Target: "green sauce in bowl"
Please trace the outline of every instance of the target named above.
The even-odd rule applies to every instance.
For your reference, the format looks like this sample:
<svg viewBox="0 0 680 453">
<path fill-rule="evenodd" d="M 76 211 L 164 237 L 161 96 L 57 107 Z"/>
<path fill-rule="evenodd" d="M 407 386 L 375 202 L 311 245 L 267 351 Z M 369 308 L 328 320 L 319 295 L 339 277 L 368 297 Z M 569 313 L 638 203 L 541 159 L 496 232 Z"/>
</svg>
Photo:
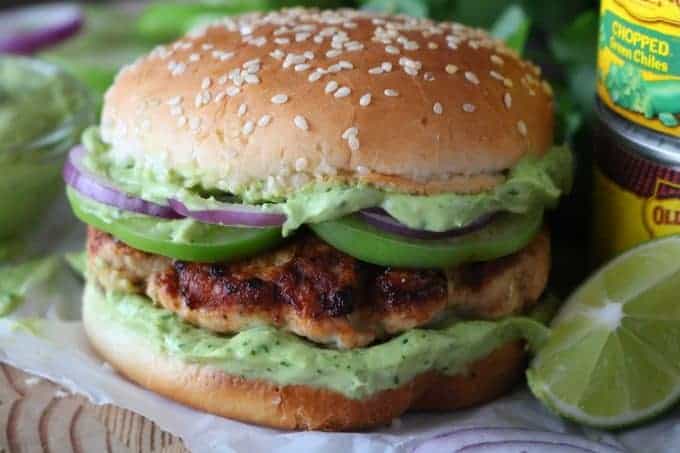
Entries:
<svg viewBox="0 0 680 453">
<path fill-rule="evenodd" d="M 29 230 L 40 222 L 47 208 L 61 191 L 61 169 L 68 150 L 78 142 L 83 129 L 96 120 L 92 97 L 87 89 L 74 79 L 52 65 L 41 61 L 18 57 L 0 56 L 0 244 L 13 240 L 22 232 Z"/>
</svg>

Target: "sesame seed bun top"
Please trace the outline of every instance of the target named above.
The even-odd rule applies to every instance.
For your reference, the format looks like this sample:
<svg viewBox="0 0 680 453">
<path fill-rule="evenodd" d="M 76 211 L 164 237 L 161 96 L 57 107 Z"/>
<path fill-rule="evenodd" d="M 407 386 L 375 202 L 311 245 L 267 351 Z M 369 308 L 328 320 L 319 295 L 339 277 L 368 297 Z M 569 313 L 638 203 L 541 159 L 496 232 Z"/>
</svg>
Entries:
<svg viewBox="0 0 680 453">
<path fill-rule="evenodd" d="M 484 32 L 454 23 L 441 23 L 398 16 L 378 16 L 350 10 L 323 11 L 298 9 L 233 17 L 198 29 L 175 43 L 157 48 L 149 55 L 122 70 L 106 96 L 101 128 L 103 140 L 111 144 L 115 155 L 130 157 L 139 162 L 173 171 L 205 186 L 236 192 L 255 183 L 279 193 L 298 188 L 313 180 L 337 179 L 365 182 L 409 193 L 474 192 L 489 188 L 502 180 L 502 171 L 513 166 L 525 153 L 543 154 L 552 143 L 553 116 L 551 92 L 536 66 L 519 58 L 514 52 Z"/>
</svg>

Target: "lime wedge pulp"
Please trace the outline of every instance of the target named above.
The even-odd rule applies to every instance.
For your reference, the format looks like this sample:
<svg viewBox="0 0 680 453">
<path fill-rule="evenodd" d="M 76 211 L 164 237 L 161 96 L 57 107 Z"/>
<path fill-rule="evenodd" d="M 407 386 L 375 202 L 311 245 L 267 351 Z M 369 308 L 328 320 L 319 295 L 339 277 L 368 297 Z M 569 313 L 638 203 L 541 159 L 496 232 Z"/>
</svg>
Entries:
<svg viewBox="0 0 680 453">
<path fill-rule="evenodd" d="M 617 257 L 600 270 L 572 294 L 552 323 L 552 332 L 546 345 L 538 352 L 527 373 L 529 386 L 534 394 L 553 411 L 564 417 L 586 425 L 604 428 L 619 428 L 639 423 L 662 412 L 680 399 L 680 236 L 670 236 L 643 244 Z"/>
</svg>

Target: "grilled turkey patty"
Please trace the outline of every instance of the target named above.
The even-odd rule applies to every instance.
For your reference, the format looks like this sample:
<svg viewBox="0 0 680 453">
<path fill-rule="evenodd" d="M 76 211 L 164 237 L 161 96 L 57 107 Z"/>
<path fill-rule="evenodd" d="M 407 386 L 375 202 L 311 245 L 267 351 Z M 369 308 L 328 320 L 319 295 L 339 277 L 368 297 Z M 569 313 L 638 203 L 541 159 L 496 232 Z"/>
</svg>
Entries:
<svg viewBox="0 0 680 453">
<path fill-rule="evenodd" d="M 88 267 L 91 278 L 107 289 L 144 294 L 156 304 L 174 312 L 189 323 L 220 333 L 236 332 L 255 326 L 272 325 L 320 343 L 341 348 L 362 347 L 413 328 L 430 324 L 450 315 L 473 319 L 494 319 L 521 313 L 536 302 L 545 288 L 549 271 L 550 251 L 548 233 L 542 232 L 524 249 L 512 255 L 487 262 L 466 264 L 444 270 L 381 267 L 362 262 L 332 247 L 310 233 L 300 233 L 276 249 L 252 258 L 225 264 L 208 264 L 183 262 L 133 249 L 108 234 L 90 227 L 88 231 Z"/>
</svg>

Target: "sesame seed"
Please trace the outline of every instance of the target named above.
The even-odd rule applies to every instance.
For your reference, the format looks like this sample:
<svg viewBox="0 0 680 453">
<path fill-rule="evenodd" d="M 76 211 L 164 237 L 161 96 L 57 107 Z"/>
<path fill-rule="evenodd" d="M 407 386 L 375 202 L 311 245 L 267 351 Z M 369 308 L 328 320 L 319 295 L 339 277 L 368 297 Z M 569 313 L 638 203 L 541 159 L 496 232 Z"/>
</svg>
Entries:
<svg viewBox="0 0 680 453">
<path fill-rule="evenodd" d="M 360 106 L 365 107 L 369 105 L 371 103 L 372 97 L 370 93 L 367 93 L 362 96 L 361 97 L 359 101 L 360 105 Z"/>
<path fill-rule="evenodd" d="M 298 172 L 302 172 L 303 171 L 307 168 L 308 164 L 308 160 L 303 157 L 299 157 L 301 158 L 296 159 L 294 166 L 296 171 Z"/>
<path fill-rule="evenodd" d="M 458 67 L 455 65 L 451 64 L 447 64 L 445 68 L 446 72 L 449 74 L 454 74 L 458 71 Z"/>
<path fill-rule="evenodd" d="M 410 51 L 414 51 L 419 49 L 419 46 L 417 42 L 413 41 L 406 41 L 403 45 L 404 49 Z"/>
<path fill-rule="evenodd" d="M 466 71 L 464 75 L 466 80 L 473 84 L 478 85 L 479 84 L 479 80 L 477 76 L 472 72 L 468 71 Z"/>
<path fill-rule="evenodd" d="M 343 69 L 347 69 L 349 70 L 354 69 L 354 67 L 352 63 L 348 61 L 344 60 L 338 62 L 339 66 Z"/>
<path fill-rule="evenodd" d="M 167 102 L 167 104 L 171 106 L 175 106 L 181 104 L 183 100 L 183 97 L 181 96 L 177 96 L 170 98 Z"/>
<path fill-rule="evenodd" d="M 311 66 L 311 65 L 304 63 L 300 64 L 295 65 L 294 70 L 297 72 L 301 72 L 306 70 L 310 68 Z"/>
<path fill-rule="evenodd" d="M 175 106 L 173 106 L 170 110 L 171 115 L 174 116 L 179 116 L 183 115 L 183 109 L 181 106 L 177 105 Z"/>
<path fill-rule="evenodd" d="M 337 49 L 332 49 L 326 52 L 326 57 L 329 58 L 335 58 L 341 55 L 342 53 L 342 51 Z"/>
<path fill-rule="evenodd" d="M 288 96 L 284 94 L 277 94 L 271 98 L 271 102 L 275 104 L 283 104 L 287 102 L 288 100 Z"/>
<path fill-rule="evenodd" d="M 395 97 L 399 95 L 398 91 L 397 91 L 393 89 L 385 89 L 384 92 L 385 96 L 391 97 Z"/>
<path fill-rule="evenodd" d="M 276 49 L 273 51 L 269 53 L 271 54 L 269 54 L 271 57 L 276 59 L 279 60 L 283 59 L 285 56 L 285 52 L 284 52 L 280 49 Z"/>
<path fill-rule="evenodd" d="M 241 91 L 239 87 L 235 86 L 230 86 L 226 89 L 226 93 L 229 97 L 233 97 L 239 94 L 240 92 Z"/>
<path fill-rule="evenodd" d="M 294 118 L 294 123 L 296 127 L 302 130 L 306 131 L 310 128 L 307 121 L 304 117 L 300 115 L 296 115 Z"/>
<path fill-rule="evenodd" d="M 502 66 L 504 63 L 503 59 L 497 55 L 496 54 L 492 54 L 490 57 L 491 62 L 492 62 L 497 65 Z"/>
<path fill-rule="evenodd" d="M 465 103 L 464 105 L 463 103 L 462 109 L 466 112 L 470 113 L 475 111 L 476 109 L 475 105 L 469 103 Z"/>
<path fill-rule="evenodd" d="M 268 126 L 266 125 L 270 124 L 272 116 L 268 114 L 264 114 L 266 115 L 261 116 L 258 121 L 257 124 L 258 126 L 263 127 Z"/>
<path fill-rule="evenodd" d="M 414 76 L 418 75 L 418 70 L 412 67 L 406 66 L 403 69 L 405 70 L 403 71 L 409 75 Z"/>
<path fill-rule="evenodd" d="M 226 75 L 222 75 L 224 76 L 219 77 L 218 82 L 220 85 L 224 85 L 227 82 L 228 78 Z"/>
<path fill-rule="evenodd" d="M 385 72 L 389 72 L 391 71 L 393 67 L 392 63 L 388 62 L 384 62 L 382 63 L 381 64 L 381 69 Z"/>
<path fill-rule="evenodd" d="M 435 50 L 439 47 L 437 43 L 433 42 L 429 42 L 428 44 L 428 48 L 431 50 Z"/>
<path fill-rule="evenodd" d="M 497 80 L 502 81 L 504 80 L 504 78 L 501 74 L 494 70 L 490 70 L 489 73 L 491 77 Z"/>
<path fill-rule="evenodd" d="M 214 101 L 216 103 L 218 103 L 223 100 L 226 95 L 226 93 L 224 92 L 220 92 L 215 96 Z"/>
<path fill-rule="evenodd" d="M 334 64 L 330 66 L 329 65 L 328 71 L 332 73 L 336 73 L 341 71 L 343 68 L 338 64 Z"/>
<path fill-rule="evenodd" d="M 318 70 L 313 71 L 308 77 L 308 81 L 310 82 L 314 82 L 319 80 L 322 77 L 323 73 L 318 71 Z"/>
<path fill-rule="evenodd" d="M 201 87 L 204 91 L 205 90 L 209 88 L 211 84 L 211 80 L 210 77 L 206 77 L 202 80 Z"/>
<path fill-rule="evenodd" d="M 340 87 L 337 91 L 335 91 L 334 95 L 336 98 L 340 98 L 348 96 L 351 92 L 351 90 L 349 87 L 343 86 L 344 87 Z"/>
<path fill-rule="evenodd" d="M 351 150 L 353 151 L 357 151 L 360 147 L 360 143 L 357 136 L 355 135 L 350 135 L 348 139 L 348 144 Z"/>
<path fill-rule="evenodd" d="M 308 32 L 304 32 L 302 33 L 297 33 L 295 37 L 296 42 L 302 42 L 307 40 L 311 35 L 312 34 Z"/>
<path fill-rule="evenodd" d="M 338 83 L 335 81 L 329 81 L 326 85 L 324 90 L 326 94 L 329 94 L 337 90 L 338 88 Z"/>
<path fill-rule="evenodd" d="M 383 73 L 383 69 L 380 67 L 373 67 L 368 70 L 368 73 L 372 75 L 378 75 Z"/>
<path fill-rule="evenodd" d="M 254 74 L 246 74 L 244 77 L 244 81 L 249 84 L 259 84 L 260 82 L 260 80 L 258 76 Z"/>
<path fill-rule="evenodd" d="M 508 109 L 510 109 L 512 105 L 512 98 L 510 93 L 506 92 L 504 95 L 503 99 L 505 107 Z"/>
<path fill-rule="evenodd" d="M 524 121 L 520 120 L 517 124 L 517 129 L 518 131 L 521 135 L 526 137 L 527 135 L 527 127 Z"/>
<path fill-rule="evenodd" d="M 505 78 L 503 82 L 505 86 L 509 88 L 513 87 L 513 83 L 511 79 L 507 78 Z"/>
<path fill-rule="evenodd" d="M 351 136 L 356 136 L 358 133 L 358 128 L 356 127 L 350 127 L 343 132 L 342 137 L 342 138 L 346 140 Z"/>
<path fill-rule="evenodd" d="M 399 54 L 400 52 L 398 48 L 394 46 L 390 45 L 389 45 L 385 47 L 385 51 L 390 54 Z"/>
<path fill-rule="evenodd" d="M 320 79 L 323 75 L 323 72 L 322 72 L 317 69 L 315 71 L 308 75 L 310 76 L 306 78 L 311 82 L 315 82 Z"/>
<path fill-rule="evenodd" d="M 190 62 L 195 62 L 199 61 L 201 57 L 200 54 L 196 53 L 192 53 L 189 58 Z"/>
<path fill-rule="evenodd" d="M 551 96 L 553 95 L 553 91 L 552 88 L 549 83 L 544 80 L 541 83 L 542 90 L 543 90 L 546 95 Z"/>
<path fill-rule="evenodd" d="M 303 54 L 305 58 L 309 60 L 313 60 L 314 58 L 314 53 L 311 51 L 305 51 Z"/>
<path fill-rule="evenodd" d="M 274 42 L 279 45 L 283 45 L 291 43 L 289 38 L 286 38 L 278 37 L 274 39 Z"/>
<path fill-rule="evenodd" d="M 255 127 L 255 125 L 253 121 L 247 121 L 242 128 L 242 133 L 245 135 L 249 135 L 254 131 Z"/>
<path fill-rule="evenodd" d="M 237 112 L 237 116 L 240 117 L 244 116 L 247 111 L 247 105 L 244 103 L 243 103 L 239 105 Z"/>
<path fill-rule="evenodd" d="M 424 80 L 429 81 L 434 81 L 435 79 L 435 78 L 434 74 L 430 72 L 426 72 L 423 76 Z"/>
<path fill-rule="evenodd" d="M 197 117 L 192 117 L 189 121 L 189 126 L 192 131 L 196 131 L 200 128 L 201 124 L 201 118 Z"/>
<path fill-rule="evenodd" d="M 177 123 L 178 127 L 182 127 L 186 125 L 187 124 L 187 120 L 186 116 L 182 116 L 178 118 Z"/>
<path fill-rule="evenodd" d="M 433 111 L 435 114 L 440 115 L 443 113 L 443 107 L 441 103 L 437 102 L 433 105 Z"/>
</svg>

